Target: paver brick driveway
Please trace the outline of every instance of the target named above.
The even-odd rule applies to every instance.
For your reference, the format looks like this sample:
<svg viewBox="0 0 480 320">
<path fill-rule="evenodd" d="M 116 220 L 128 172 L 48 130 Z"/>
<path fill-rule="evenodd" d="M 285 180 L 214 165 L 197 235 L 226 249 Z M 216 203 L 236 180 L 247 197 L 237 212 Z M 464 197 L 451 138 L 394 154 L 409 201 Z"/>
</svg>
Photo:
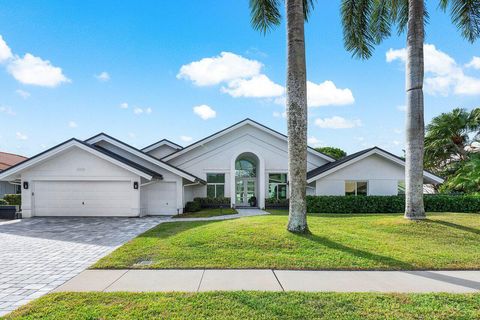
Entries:
<svg viewBox="0 0 480 320">
<path fill-rule="evenodd" d="M 5 314 L 28 302 L 45 294 L 67 281 L 119 246 L 141 233 L 153 227 L 167 218 L 161 217 L 146 217 L 142 218 L 37 218 L 4 222 L 0 222 L 0 316 Z"/>
</svg>

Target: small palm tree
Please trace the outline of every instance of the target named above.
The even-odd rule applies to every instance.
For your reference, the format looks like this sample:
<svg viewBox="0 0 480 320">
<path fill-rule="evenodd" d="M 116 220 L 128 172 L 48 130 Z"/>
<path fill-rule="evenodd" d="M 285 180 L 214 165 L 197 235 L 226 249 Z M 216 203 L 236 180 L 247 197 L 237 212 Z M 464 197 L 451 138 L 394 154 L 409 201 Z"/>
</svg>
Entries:
<svg viewBox="0 0 480 320">
<path fill-rule="evenodd" d="M 450 112 L 441 114 L 433 119 L 427 127 L 425 139 L 425 167 L 440 174 L 444 174 L 451 169 L 455 169 L 457 163 L 469 160 L 471 151 L 477 151 L 478 147 L 475 144 L 477 141 L 480 129 L 480 108 L 476 108 L 470 111 L 462 108 L 456 108 Z"/>
<path fill-rule="evenodd" d="M 424 121 L 424 100 L 423 93 L 424 71 L 424 55 L 423 51 L 425 22 L 429 15 L 425 9 L 424 0 L 342 0 L 342 18 L 344 29 L 344 40 L 346 49 L 358 57 L 365 59 L 369 58 L 372 54 L 374 47 L 391 34 L 391 26 L 397 24 L 399 34 L 407 29 L 406 94 L 407 99 L 406 124 L 406 205 L 405 218 L 415 220 L 425 218 L 423 199 Z M 439 0 L 439 6 L 444 11 L 450 7 L 452 21 L 461 31 L 462 36 L 471 42 L 475 41 L 480 36 L 480 0 Z"/>
<path fill-rule="evenodd" d="M 306 68 L 304 24 L 314 6 L 314 0 L 285 0 L 287 24 L 287 64 L 286 97 L 287 124 L 288 136 L 288 159 L 289 181 L 289 219 L 287 229 L 292 232 L 303 233 L 308 231 L 306 215 L 306 199 L 307 145 L 307 116 L 306 81 Z M 253 28 L 266 34 L 270 30 L 281 23 L 281 0 L 250 0 L 251 21 Z"/>
</svg>

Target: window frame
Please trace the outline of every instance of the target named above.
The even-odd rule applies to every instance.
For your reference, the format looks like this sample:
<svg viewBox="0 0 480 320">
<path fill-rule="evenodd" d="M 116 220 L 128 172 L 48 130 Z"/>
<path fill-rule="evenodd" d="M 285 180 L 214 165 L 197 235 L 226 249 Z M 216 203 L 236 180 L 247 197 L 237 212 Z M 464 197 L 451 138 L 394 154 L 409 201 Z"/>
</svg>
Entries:
<svg viewBox="0 0 480 320">
<path fill-rule="evenodd" d="M 368 196 L 369 194 L 369 181 L 367 180 L 345 180 L 344 183 L 344 196 L 359 196 L 358 193 L 358 183 L 366 183 L 366 192 L 365 196 Z M 349 195 L 345 194 L 347 193 L 346 186 L 347 183 L 354 183 L 355 185 L 355 194 Z M 364 195 L 359 195 L 362 196 Z"/>
<path fill-rule="evenodd" d="M 268 175 L 268 189 L 269 199 L 281 200 L 288 199 L 288 187 L 289 181 L 288 179 L 289 177 L 287 172 L 269 172 Z M 276 175 L 274 174 L 281 175 L 285 175 L 286 181 L 284 182 L 270 182 L 270 175 Z M 284 185 L 286 189 L 286 191 L 285 198 L 279 198 L 278 186 L 282 186 Z M 272 185 L 276 188 L 276 193 L 275 197 L 270 197 L 270 191 Z"/>
<path fill-rule="evenodd" d="M 213 198 L 208 196 L 208 186 L 214 186 L 214 195 L 213 199 L 220 198 L 224 198 L 225 196 L 225 173 L 221 172 L 211 172 L 206 174 L 206 178 L 207 184 L 206 188 L 207 188 L 206 192 L 207 198 Z M 210 175 L 222 175 L 223 177 L 223 182 L 213 182 L 209 183 L 208 180 L 208 176 Z M 222 186 L 223 188 L 223 195 L 221 196 L 218 195 L 218 186 Z"/>
</svg>

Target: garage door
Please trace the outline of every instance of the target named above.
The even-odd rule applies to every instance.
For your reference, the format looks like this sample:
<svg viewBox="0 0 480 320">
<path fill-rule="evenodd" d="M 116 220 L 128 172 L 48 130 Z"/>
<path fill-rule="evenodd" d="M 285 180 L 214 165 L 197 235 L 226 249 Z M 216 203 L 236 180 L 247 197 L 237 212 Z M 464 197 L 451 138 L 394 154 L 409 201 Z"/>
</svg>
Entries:
<svg viewBox="0 0 480 320">
<path fill-rule="evenodd" d="M 177 214 L 177 201 L 176 182 L 159 182 L 153 184 L 147 185 L 141 188 L 143 206 L 147 215 L 170 215 Z"/>
<path fill-rule="evenodd" d="M 131 215 L 133 188 L 130 181 L 35 181 L 33 190 L 34 194 L 33 198 L 34 216 L 127 216 Z"/>
</svg>

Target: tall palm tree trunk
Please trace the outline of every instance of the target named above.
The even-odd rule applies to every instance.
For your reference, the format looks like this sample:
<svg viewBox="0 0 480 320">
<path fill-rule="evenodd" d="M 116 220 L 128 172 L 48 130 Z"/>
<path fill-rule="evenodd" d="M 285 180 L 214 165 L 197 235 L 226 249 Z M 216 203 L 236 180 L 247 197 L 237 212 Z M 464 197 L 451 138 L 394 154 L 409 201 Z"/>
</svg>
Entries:
<svg viewBox="0 0 480 320">
<path fill-rule="evenodd" d="M 425 218 L 423 198 L 423 167 L 424 145 L 424 100 L 423 93 L 424 71 L 424 54 L 423 50 L 424 40 L 424 0 L 409 0 L 408 24 L 407 29 L 407 51 L 406 74 L 406 89 L 407 103 L 406 126 L 406 199 L 405 218 L 415 220 Z"/>
<path fill-rule="evenodd" d="M 289 188 L 289 219 L 287 229 L 292 232 L 302 233 L 308 231 L 306 216 L 306 187 L 307 157 L 307 113 L 306 90 L 306 67 L 305 48 L 303 0 L 286 0 L 287 24 L 287 102 L 288 148 Z"/>
</svg>

